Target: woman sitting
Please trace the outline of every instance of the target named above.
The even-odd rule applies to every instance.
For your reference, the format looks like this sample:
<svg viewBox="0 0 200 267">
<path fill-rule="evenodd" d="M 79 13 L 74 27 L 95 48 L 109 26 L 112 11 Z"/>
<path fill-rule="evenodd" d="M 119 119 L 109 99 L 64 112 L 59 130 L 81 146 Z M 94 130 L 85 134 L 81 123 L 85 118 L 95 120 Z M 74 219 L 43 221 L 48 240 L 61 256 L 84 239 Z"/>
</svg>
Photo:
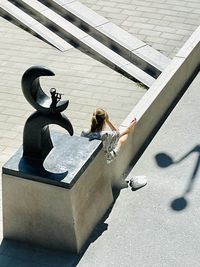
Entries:
<svg viewBox="0 0 200 267">
<path fill-rule="evenodd" d="M 117 155 L 121 147 L 126 141 L 131 131 L 133 131 L 135 126 L 137 122 L 136 118 L 134 118 L 128 127 L 121 133 L 119 131 L 113 124 L 110 120 L 107 112 L 101 108 L 97 108 L 92 117 L 90 129 L 82 131 L 81 136 L 89 138 L 90 140 L 97 139 L 102 141 L 103 143 L 103 148 L 106 156 L 107 162 L 108 163 L 110 163 Z M 136 176 L 132 178 L 131 178 L 129 183 L 132 188 L 132 190 L 136 190 L 146 185 L 147 181 L 145 176 Z M 105 131 L 104 129 L 106 125 L 107 124 L 111 130 L 109 131 Z"/>
<path fill-rule="evenodd" d="M 136 124 L 136 119 L 134 119 L 126 129 L 121 133 L 119 131 L 113 124 L 110 120 L 107 112 L 101 108 L 97 108 L 92 117 L 90 130 L 86 130 L 82 131 L 81 136 L 89 138 L 91 140 L 95 139 L 102 140 L 103 144 L 103 148 L 105 152 L 107 163 L 109 163 L 115 158 L 121 147 L 123 143 L 125 143 L 127 139 L 129 134 Z M 107 124 L 111 130 L 109 131 L 105 131 L 104 129 L 106 125 Z"/>
</svg>

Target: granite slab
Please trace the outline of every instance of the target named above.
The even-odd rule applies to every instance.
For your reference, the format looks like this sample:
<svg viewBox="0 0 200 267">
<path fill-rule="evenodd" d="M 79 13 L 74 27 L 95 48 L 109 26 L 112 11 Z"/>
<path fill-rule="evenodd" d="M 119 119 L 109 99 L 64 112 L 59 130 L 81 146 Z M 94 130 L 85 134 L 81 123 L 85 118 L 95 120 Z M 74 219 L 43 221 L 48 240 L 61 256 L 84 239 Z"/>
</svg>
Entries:
<svg viewBox="0 0 200 267">
<path fill-rule="evenodd" d="M 134 57 L 134 53 L 136 55 L 143 60 L 147 62 L 153 66 L 158 70 L 162 71 L 169 65 L 171 61 L 172 60 L 165 56 L 164 55 L 153 48 L 147 45 L 142 47 L 141 47 L 133 51 L 132 52 L 132 57 Z"/>
<path fill-rule="evenodd" d="M 42 165 L 39 161 L 32 161 L 30 162 L 23 158 L 23 150 L 22 145 L 18 150 L 5 164 L 2 169 L 2 173 L 6 174 L 20 178 L 32 180 L 40 182 L 70 189 L 76 182 L 89 165 L 95 158 L 95 157 L 102 148 L 102 142 L 98 140 L 93 140 L 91 141 L 87 138 L 76 136 L 69 136 L 69 135 L 57 132 L 52 132 L 51 136 L 54 147 L 49 154 Z"/>
<path fill-rule="evenodd" d="M 73 1 L 73 2 L 67 4 L 63 6 L 62 7 L 68 12 L 69 12 L 78 18 L 85 23 L 93 27 L 96 27 L 108 22 L 109 22 L 108 20 L 81 3 L 82 2 L 77 1 Z M 54 2 L 59 2 L 56 0 L 54 0 Z"/>
</svg>

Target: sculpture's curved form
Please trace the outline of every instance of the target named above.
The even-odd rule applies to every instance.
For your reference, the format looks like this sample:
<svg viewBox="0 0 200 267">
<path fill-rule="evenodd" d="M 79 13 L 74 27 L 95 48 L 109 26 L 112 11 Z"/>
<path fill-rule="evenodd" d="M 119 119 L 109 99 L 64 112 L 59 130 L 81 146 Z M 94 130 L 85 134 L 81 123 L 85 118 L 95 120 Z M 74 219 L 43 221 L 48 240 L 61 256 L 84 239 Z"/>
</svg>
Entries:
<svg viewBox="0 0 200 267">
<path fill-rule="evenodd" d="M 53 146 L 50 135 L 49 126 L 50 124 L 54 124 L 58 125 L 62 127 L 68 131 L 70 135 L 73 135 L 73 128 L 69 120 L 65 115 L 61 114 L 55 114 L 50 116 L 46 114 L 43 114 L 39 112 L 34 112 L 27 120 L 24 128 L 23 141 L 23 156 L 27 158 L 37 159 L 43 161 L 49 153 L 53 147 Z"/>
<path fill-rule="evenodd" d="M 41 66 L 33 66 L 28 69 L 23 75 L 21 84 L 23 93 L 28 102 L 37 110 L 43 113 L 59 113 L 63 111 L 68 107 L 69 101 L 59 101 L 56 106 L 52 109 L 52 99 L 48 96 L 45 93 L 42 89 L 40 85 L 40 81 L 39 80 L 40 76 L 54 76 L 55 74 L 49 69 L 45 67 Z"/>
<path fill-rule="evenodd" d="M 73 128 L 69 120 L 65 115 L 61 114 L 61 111 L 64 111 L 67 107 L 70 101 L 61 101 L 61 94 L 57 93 L 55 88 L 51 88 L 50 93 L 51 97 L 47 96 L 40 86 L 39 76 L 52 76 L 55 74 L 50 70 L 41 66 L 33 66 L 27 70 L 24 74 L 22 78 L 22 90 L 26 99 L 37 111 L 30 116 L 27 120 L 25 124 L 23 136 L 23 155 L 27 160 L 30 159 L 30 162 L 34 160 L 41 162 L 43 162 L 53 147 L 50 134 L 49 127 L 50 124 L 55 124 L 60 126 L 64 128 L 68 131 L 70 135 L 73 135 Z"/>
</svg>

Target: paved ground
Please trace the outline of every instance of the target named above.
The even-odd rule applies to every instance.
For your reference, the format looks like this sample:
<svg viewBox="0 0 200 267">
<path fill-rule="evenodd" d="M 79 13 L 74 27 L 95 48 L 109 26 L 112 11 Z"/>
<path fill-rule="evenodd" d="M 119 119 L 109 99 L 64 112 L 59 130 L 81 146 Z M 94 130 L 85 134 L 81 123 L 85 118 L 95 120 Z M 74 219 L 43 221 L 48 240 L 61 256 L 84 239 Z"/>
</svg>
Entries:
<svg viewBox="0 0 200 267">
<path fill-rule="evenodd" d="M 50 251 L 36 247 L 29 247 L 20 243 L 3 240 L 0 249 L 0 267 L 47 266 L 59 267 L 82 266 L 199 266 L 200 259 L 197 253 L 199 244 L 198 229 L 199 216 L 198 211 L 199 198 L 197 192 L 198 185 L 197 172 L 193 180 L 192 176 L 197 159 L 196 151 L 181 162 L 164 169 L 155 164 L 155 155 L 164 152 L 170 155 L 177 161 L 184 155 L 198 144 L 197 135 L 200 126 L 198 121 L 199 107 L 197 89 L 200 80 L 199 76 L 192 85 L 133 170 L 134 174 L 146 174 L 149 179 L 148 186 L 136 192 L 128 190 L 123 190 L 118 198 L 110 215 L 100 229 L 108 229 L 102 233 L 96 232 L 92 242 L 84 254 L 80 258 L 54 251 Z M 75 49 L 62 53 L 47 44 L 0 18 L 0 150 L 0 165 L 2 166 L 7 160 L 22 143 L 22 133 L 25 120 L 33 110 L 25 100 L 21 92 L 20 80 L 23 73 L 30 65 L 41 64 L 51 68 L 57 76 L 42 79 L 42 86 L 47 90 L 51 87 L 55 87 L 65 94 L 70 101 L 70 105 L 66 113 L 74 125 L 75 133 L 79 134 L 82 129 L 88 126 L 91 113 L 96 106 L 101 106 L 108 109 L 112 118 L 116 124 L 121 123 L 145 92 L 145 89 Z M 82 2 L 142 40 L 172 58 L 200 23 L 200 2 L 196 0 L 185 1 L 181 0 L 153 0 L 149 1 L 123 0 L 104 1 L 98 0 L 83 0 Z M 185 199 L 175 200 L 182 197 L 191 179 L 195 182 L 191 192 L 185 195 Z M 181 211 L 176 211 L 178 202 L 188 205 Z M 165 155 L 161 154 L 157 159 L 163 159 Z"/>
<path fill-rule="evenodd" d="M 159 50 L 170 57 L 173 57 L 179 49 L 199 24 L 200 20 L 200 2 L 197 0 L 146 0 L 142 1 L 136 0 L 112 0 L 108 1 L 100 0 L 82 0 L 82 3 L 84 3 L 94 10 L 98 12 L 102 15 L 123 28 L 148 44 L 153 46 L 155 49 Z"/>
</svg>

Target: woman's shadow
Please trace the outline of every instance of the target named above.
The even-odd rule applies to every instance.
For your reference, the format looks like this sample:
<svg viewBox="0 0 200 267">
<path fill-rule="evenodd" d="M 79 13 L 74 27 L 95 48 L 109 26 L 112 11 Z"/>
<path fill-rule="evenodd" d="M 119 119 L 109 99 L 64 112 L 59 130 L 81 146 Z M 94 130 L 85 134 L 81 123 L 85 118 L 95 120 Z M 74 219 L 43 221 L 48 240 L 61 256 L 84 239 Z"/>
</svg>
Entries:
<svg viewBox="0 0 200 267">
<path fill-rule="evenodd" d="M 190 193 L 194 185 L 195 180 L 197 176 L 198 171 L 200 164 L 200 145 L 196 145 L 192 150 L 187 153 L 182 157 L 179 160 L 175 161 L 170 156 L 165 153 L 160 153 L 155 156 L 156 161 L 159 167 L 164 168 L 166 168 L 172 165 L 173 164 L 177 164 L 184 160 L 185 159 L 193 153 L 197 153 L 198 155 L 197 161 L 195 165 L 194 169 L 190 178 L 187 186 L 186 189 L 180 197 L 175 199 L 171 202 L 171 208 L 176 211 L 180 211 L 186 208 L 188 204 L 186 197 L 187 194 Z"/>
</svg>

